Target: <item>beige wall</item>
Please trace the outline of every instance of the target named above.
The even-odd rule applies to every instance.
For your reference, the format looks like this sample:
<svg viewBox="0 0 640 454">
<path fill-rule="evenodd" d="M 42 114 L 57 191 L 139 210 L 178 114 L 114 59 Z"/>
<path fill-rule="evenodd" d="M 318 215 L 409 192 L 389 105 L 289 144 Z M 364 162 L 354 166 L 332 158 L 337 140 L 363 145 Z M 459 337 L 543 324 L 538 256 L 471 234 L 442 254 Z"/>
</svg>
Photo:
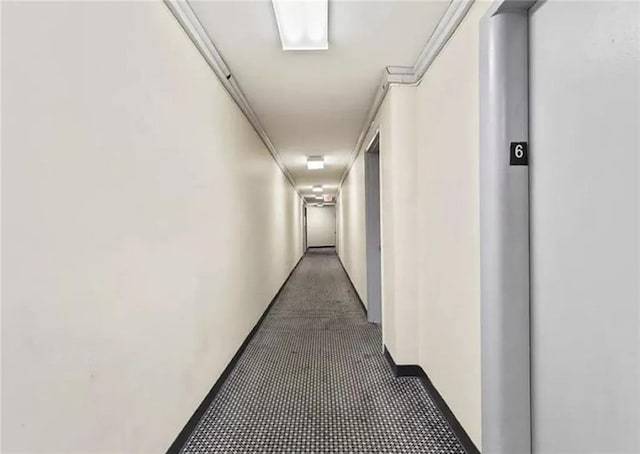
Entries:
<svg viewBox="0 0 640 454">
<path fill-rule="evenodd" d="M 158 2 L 2 3 L 2 452 L 164 452 L 221 373 L 301 255 L 300 201 L 272 158 L 164 4 Z"/>
<path fill-rule="evenodd" d="M 425 75 L 417 90 L 418 108 L 418 149 L 417 170 L 420 176 L 418 180 L 418 230 L 420 234 L 419 263 L 419 287 L 420 363 L 477 446 L 481 446 L 480 332 L 479 223 L 479 175 L 478 164 L 479 142 L 479 22 L 489 3 L 477 2 Z"/>
<path fill-rule="evenodd" d="M 416 220 L 415 206 L 416 162 L 416 119 L 415 88 L 394 86 L 390 88 L 373 123 L 370 133 L 365 139 L 365 143 L 369 143 L 378 131 L 380 135 L 380 172 L 382 301 L 383 341 L 397 363 L 414 364 L 418 361 L 418 337 L 417 302 L 415 230 Z M 360 286 L 365 292 L 367 286 L 366 259 L 364 150 L 358 156 L 341 189 L 338 199 L 339 253 L 347 271 L 359 292 Z"/>
<path fill-rule="evenodd" d="M 489 6 L 489 2 L 476 2 L 456 32 L 429 68 L 418 87 L 391 86 L 373 126 L 380 131 L 383 319 L 383 340 L 398 364 L 421 364 L 477 447 L 481 446 L 480 369 L 479 219 L 478 196 L 479 109 L 478 102 L 479 89 L 478 76 L 479 20 Z M 339 221 L 341 231 L 349 232 L 341 242 L 342 250 L 363 250 L 346 269 L 351 276 L 355 270 L 366 279 L 366 258 L 364 254 L 365 213 L 355 218 L 342 209 Z M 364 207 L 364 178 L 361 154 L 341 190 L 340 199 L 358 200 Z"/>
<path fill-rule="evenodd" d="M 337 231 L 337 247 L 339 257 L 365 306 L 367 305 L 366 251 L 364 181 L 364 155 L 359 154 L 342 186 L 336 201 Z"/>
<path fill-rule="evenodd" d="M 416 262 L 417 257 L 416 218 L 416 108 L 415 87 L 392 86 L 385 100 L 386 107 L 379 118 L 380 140 L 381 236 L 382 282 L 382 298 L 383 312 L 390 323 L 383 324 L 385 344 L 396 362 L 400 364 L 415 364 L 418 359 L 418 330 L 417 271 Z"/>
</svg>

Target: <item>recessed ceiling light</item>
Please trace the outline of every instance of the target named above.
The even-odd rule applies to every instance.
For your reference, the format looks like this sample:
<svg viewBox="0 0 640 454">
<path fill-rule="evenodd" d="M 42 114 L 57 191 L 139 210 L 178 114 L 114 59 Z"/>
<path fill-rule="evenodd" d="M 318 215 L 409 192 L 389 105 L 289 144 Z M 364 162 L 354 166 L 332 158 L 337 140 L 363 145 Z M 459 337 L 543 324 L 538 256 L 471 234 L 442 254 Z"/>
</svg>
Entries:
<svg viewBox="0 0 640 454">
<path fill-rule="evenodd" d="M 311 156 L 307 158 L 307 166 L 309 170 L 322 169 L 324 168 L 324 158 L 321 156 Z"/>
<path fill-rule="evenodd" d="M 325 205 L 321 204 L 317 204 L 317 207 L 322 207 Z"/>
<path fill-rule="evenodd" d="M 316 185 L 312 187 L 312 191 L 315 192 L 322 192 L 323 190 L 323 186 L 321 185 Z"/>
<path fill-rule="evenodd" d="M 272 0 L 274 11 L 283 50 L 328 50 L 328 0 Z"/>
<path fill-rule="evenodd" d="M 324 201 L 324 197 L 322 196 L 316 196 L 315 199 L 318 200 Z"/>
</svg>

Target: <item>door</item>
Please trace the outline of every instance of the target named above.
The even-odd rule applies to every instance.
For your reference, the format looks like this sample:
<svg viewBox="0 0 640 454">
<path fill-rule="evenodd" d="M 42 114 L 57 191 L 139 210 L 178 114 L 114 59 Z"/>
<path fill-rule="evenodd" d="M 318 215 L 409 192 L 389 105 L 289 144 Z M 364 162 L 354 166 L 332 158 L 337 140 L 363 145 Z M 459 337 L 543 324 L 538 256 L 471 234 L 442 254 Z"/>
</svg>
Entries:
<svg viewBox="0 0 640 454">
<path fill-rule="evenodd" d="M 381 324 L 382 313 L 381 302 L 381 256 L 380 223 L 380 175 L 379 136 L 376 137 L 373 142 L 365 153 L 365 197 L 366 219 L 366 243 L 367 265 L 367 312 L 368 322 Z"/>
<path fill-rule="evenodd" d="M 303 224 L 302 228 L 303 232 L 302 237 L 303 235 L 303 253 L 307 252 L 308 247 L 307 226 L 307 208 L 306 204 L 303 204 Z"/>
<path fill-rule="evenodd" d="M 320 207 L 314 206 L 308 207 L 307 229 L 308 233 L 308 248 L 319 247 L 335 247 L 336 229 L 336 211 L 335 206 L 325 206 Z"/>
<path fill-rule="evenodd" d="M 578 2 L 548 1 L 533 7 L 529 17 L 530 179 L 532 440 L 534 453 L 623 453 L 640 452 L 640 389 L 639 262 L 639 128 L 640 82 L 639 3 L 622 1 L 599 2 L 586 1 Z"/>
</svg>

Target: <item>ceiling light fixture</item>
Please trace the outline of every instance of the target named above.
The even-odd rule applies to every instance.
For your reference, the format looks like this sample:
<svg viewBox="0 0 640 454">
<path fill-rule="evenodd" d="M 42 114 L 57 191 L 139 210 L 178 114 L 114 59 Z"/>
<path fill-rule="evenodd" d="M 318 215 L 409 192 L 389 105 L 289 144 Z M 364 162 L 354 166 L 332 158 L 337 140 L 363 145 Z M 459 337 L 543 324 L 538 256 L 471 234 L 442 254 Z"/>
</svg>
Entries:
<svg viewBox="0 0 640 454">
<path fill-rule="evenodd" d="M 316 196 L 315 199 L 317 200 L 324 201 L 324 197 L 320 196 Z"/>
<path fill-rule="evenodd" d="M 328 0 L 272 0 L 273 7 L 283 50 L 328 50 Z"/>
<path fill-rule="evenodd" d="M 323 169 L 324 167 L 324 158 L 321 156 L 311 156 L 307 158 L 307 168 L 310 170 Z"/>
<path fill-rule="evenodd" d="M 322 192 L 323 190 L 323 186 L 321 185 L 316 185 L 312 187 L 312 191 L 315 192 Z"/>
</svg>

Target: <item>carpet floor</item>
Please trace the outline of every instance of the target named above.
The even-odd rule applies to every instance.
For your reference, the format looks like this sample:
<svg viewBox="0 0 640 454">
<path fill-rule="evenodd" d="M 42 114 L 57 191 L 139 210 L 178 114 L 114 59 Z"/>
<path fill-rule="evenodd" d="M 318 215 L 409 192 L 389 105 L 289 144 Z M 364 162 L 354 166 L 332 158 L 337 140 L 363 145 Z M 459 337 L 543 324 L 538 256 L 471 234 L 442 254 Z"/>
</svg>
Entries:
<svg viewBox="0 0 640 454">
<path fill-rule="evenodd" d="M 462 446 L 418 379 L 411 377 L 395 377 L 383 354 L 380 327 L 367 322 L 362 308 L 332 248 L 308 251 L 288 281 L 257 332 L 182 449 L 184 454 L 226 453 L 464 453 Z"/>
</svg>

